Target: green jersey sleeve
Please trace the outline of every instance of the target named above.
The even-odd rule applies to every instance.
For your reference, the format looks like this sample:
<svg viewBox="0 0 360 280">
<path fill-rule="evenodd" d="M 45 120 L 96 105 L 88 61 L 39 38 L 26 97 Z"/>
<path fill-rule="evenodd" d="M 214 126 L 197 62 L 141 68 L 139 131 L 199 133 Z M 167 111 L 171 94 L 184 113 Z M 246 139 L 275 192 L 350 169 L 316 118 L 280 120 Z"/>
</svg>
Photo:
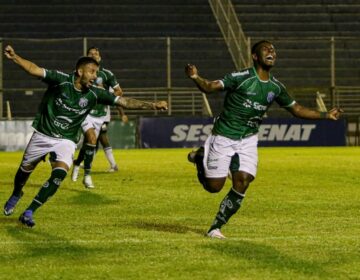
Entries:
<svg viewBox="0 0 360 280">
<path fill-rule="evenodd" d="M 108 91 L 104 89 L 100 88 L 95 88 L 95 90 L 97 97 L 97 103 L 105 105 L 114 105 L 116 100 L 116 96 L 115 96 Z"/>
<path fill-rule="evenodd" d="M 238 81 L 235 75 L 235 73 L 231 73 L 231 74 L 224 75 L 226 76 L 222 79 L 222 81 L 224 85 L 224 90 L 231 91 L 235 90 L 238 84 Z"/>
<path fill-rule="evenodd" d="M 250 68 L 246 69 L 244 69 L 239 72 L 234 72 L 226 75 L 222 80 L 222 81 L 224 85 L 224 90 L 229 91 L 234 91 L 245 81 L 250 77 L 251 77 L 252 73 Z"/>
<path fill-rule="evenodd" d="M 285 87 L 280 83 L 278 83 L 278 85 L 280 88 L 280 94 L 276 96 L 275 101 L 282 107 L 288 107 L 292 106 L 295 102 L 295 101 L 288 93 Z"/>
<path fill-rule="evenodd" d="M 43 79 L 43 81 L 49 84 L 59 84 L 68 80 L 69 76 L 70 75 L 57 70 L 51 70 L 45 69 L 45 76 Z"/>
<path fill-rule="evenodd" d="M 110 70 L 104 69 L 103 69 L 106 74 L 108 79 L 107 80 L 106 82 L 108 86 L 113 88 L 119 85 L 119 84 L 115 76 Z"/>
</svg>

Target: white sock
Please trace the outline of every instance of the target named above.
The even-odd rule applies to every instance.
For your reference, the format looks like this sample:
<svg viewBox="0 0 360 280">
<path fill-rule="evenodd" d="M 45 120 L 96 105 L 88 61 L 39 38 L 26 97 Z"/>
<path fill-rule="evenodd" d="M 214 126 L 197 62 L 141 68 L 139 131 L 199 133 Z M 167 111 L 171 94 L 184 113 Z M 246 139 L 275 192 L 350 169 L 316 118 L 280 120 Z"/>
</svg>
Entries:
<svg viewBox="0 0 360 280">
<path fill-rule="evenodd" d="M 104 148 L 104 151 L 107 159 L 111 167 L 114 167 L 116 164 L 113 154 L 112 147 L 106 147 L 108 148 Z"/>
</svg>

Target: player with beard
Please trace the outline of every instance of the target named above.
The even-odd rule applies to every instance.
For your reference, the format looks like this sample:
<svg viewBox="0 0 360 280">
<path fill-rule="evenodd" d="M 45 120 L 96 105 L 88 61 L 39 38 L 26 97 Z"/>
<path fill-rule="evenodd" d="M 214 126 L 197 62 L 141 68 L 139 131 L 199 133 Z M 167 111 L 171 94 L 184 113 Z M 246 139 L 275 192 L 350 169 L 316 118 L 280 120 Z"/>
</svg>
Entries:
<svg viewBox="0 0 360 280">
<path fill-rule="evenodd" d="M 226 75 L 223 79 L 210 81 L 199 76 L 196 66 L 189 64 L 184 68 L 188 77 L 193 80 L 198 88 L 203 92 L 207 94 L 226 91 L 223 109 L 220 115 L 216 118 L 212 132 L 207 139 L 204 146 L 188 154 L 188 160 L 196 164 L 198 178 L 204 189 L 211 193 L 217 193 L 222 189 L 225 183 L 229 168 L 232 175 L 232 187 L 221 203 L 215 218 L 207 233 L 209 237 L 222 239 L 226 237 L 219 231 L 239 209 L 244 198 L 247 189 L 256 176 L 258 159 L 257 147 L 259 126 L 266 111 L 274 101 L 287 110 L 295 117 L 306 119 L 324 119 L 337 120 L 342 112 L 340 108 L 334 108 L 328 112 L 321 112 L 304 107 L 299 104 L 288 94 L 284 85 L 274 78 L 270 71 L 275 64 L 276 58 L 276 52 L 272 42 L 262 40 L 254 44 L 251 50 L 253 62 L 253 67 L 234 73 Z"/>
<path fill-rule="evenodd" d="M 167 110 L 167 105 L 166 101 L 152 102 L 147 102 L 109 94 L 106 90 L 92 85 L 96 81 L 99 65 L 97 61 L 89 57 L 82 57 L 76 62 L 75 72 L 69 75 L 59 71 L 45 69 L 38 66 L 32 62 L 17 55 L 11 46 L 6 46 L 4 52 L 6 57 L 11 60 L 29 74 L 42 79 L 48 86 L 40 105 L 39 110 L 33 122 L 34 132 L 27 146 L 18 170 L 15 176 L 13 193 L 4 205 L 4 214 L 8 216 L 12 214 L 16 205 L 23 194 L 23 188 L 37 164 L 49 153 L 52 169 L 50 177 L 43 185 L 29 206 L 18 219 L 21 223 L 30 227 L 34 227 L 33 213 L 49 199 L 55 193 L 71 167 L 76 146 L 80 136 L 82 122 L 96 104 L 115 105 L 130 109 L 142 109 Z"/>
<path fill-rule="evenodd" d="M 77 181 L 80 169 L 80 165 L 84 160 L 84 174 L 83 183 L 85 187 L 91 189 L 95 187 L 91 177 L 91 170 L 92 164 L 98 143 L 100 141 L 103 147 L 106 157 L 110 164 L 110 172 L 118 171 L 118 169 L 107 134 L 107 126 L 110 121 L 110 106 L 101 104 L 97 104 L 90 112 L 82 124 L 82 128 L 84 136 L 84 141 L 77 158 L 73 163 L 73 168 L 71 176 L 72 181 Z M 115 76 L 112 72 L 101 65 L 101 59 L 100 50 L 96 47 L 92 46 L 87 51 L 87 56 L 91 57 L 97 61 L 100 65 L 97 75 L 97 78 L 95 82 L 97 86 L 105 88 L 106 90 L 113 91 L 115 96 L 122 96 L 123 92 Z M 123 121 L 127 122 L 127 117 L 121 107 L 118 107 L 119 113 Z"/>
</svg>

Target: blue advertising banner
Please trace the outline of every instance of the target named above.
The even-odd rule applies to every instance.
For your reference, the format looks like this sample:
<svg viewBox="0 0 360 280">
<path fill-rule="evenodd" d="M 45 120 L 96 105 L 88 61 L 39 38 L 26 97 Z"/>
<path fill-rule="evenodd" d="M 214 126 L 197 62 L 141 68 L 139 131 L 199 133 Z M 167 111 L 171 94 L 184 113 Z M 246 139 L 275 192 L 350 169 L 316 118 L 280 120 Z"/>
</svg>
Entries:
<svg viewBox="0 0 360 280">
<path fill-rule="evenodd" d="M 346 125 L 344 120 L 334 121 L 327 120 L 311 121 L 292 118 L 286 119 L 281 118 L 277 119 L 273 118 L 266 118 L 263 122 L 259 130 L 259 146 L 346 146 Z M 140 145 L 144 148 L 198 147 L 202 145 L 211 132 L 213 119 L 209 118 L 191 118 L 141 118 L 139 126 L 140 138 Z"/>
</svg>

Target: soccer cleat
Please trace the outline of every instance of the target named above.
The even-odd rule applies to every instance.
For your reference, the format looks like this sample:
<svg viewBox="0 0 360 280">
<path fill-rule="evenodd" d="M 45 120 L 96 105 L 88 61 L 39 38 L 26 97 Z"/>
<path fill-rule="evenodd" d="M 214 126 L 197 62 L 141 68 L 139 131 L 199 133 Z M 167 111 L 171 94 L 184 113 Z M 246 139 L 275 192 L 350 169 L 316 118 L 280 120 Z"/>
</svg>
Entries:
<svg viewBox="0 0 360 280">
<path fill-rule="evenodd" d="M 23 194 L 23 192 L 21 190 L 20 196 L 16 196 L 12 195 L 5 204 L 4 207 L 4 215 L 8 216 L 12 214 L 14 211 L 16 205 L 22 196 Z"/>
<path fill-rule="evenodd" d="M 211 238 L 218 239 L 226 239 L 226 237 L 221 233 L 220 229 L 214 229 L 210 231 L 206 234 L 206 235 Z"/>
<path fill-rule="evenodd" d="M 199 181 L 203 186 L 206 190 L 206 184 L 205 171 L 203 163 L 204 155 L 204 147 L 201 147 L 195 151 L 190 152 L 188 155 L 188 161 L 195 164 L 197 169 L 197 176 Z"/>
<path fill-rule="evenodd" d="M 201 147 L 194 151 L 191 151 L 188 155 L 188 161 L 192 163 L 196 163 L 200 158 L 201 161 L 204 156 L 204 147 Z"/>
<path fill-rule="evenodd" d="M 35 225 L 35 221 L 34 221 L 32 216 L 33 212 L 30 210 L 26 210 L 19 218 L 19 220 L 22 224 L 27 226 L 29 227 L 33 227 Z"/>
<path fill-rule="evenodd" d="M 73 168 L 71 176 L 71 180 L 75 182 L 77 181 L 79 173 L 80 166 L 76 165 L 74 165 Z"/>
<path fill-rule="evenodd" d="M 109 169 L 108 172 L 113 173 L 113 172 L 117 172 L 119 170 L 117 165 L 115 165 Z"/>
<path fill-rule="evenodd" d="M 93 183 L 90 175 L 85 175 L 83 180 L 83 184 L 84 184 L 86 188 L 91 189 L 95 188 L 94 184 Z"/>
<path fill-rule="evenodd" d="M 188 161 L 192 163 L 197 163 L 195 162 L 199 159 L 202 159 L 204 156 L 204 147 L 200 147 L 200 148 L 194 151 L 191 151 L 188 155 Z"/>
</svg>

